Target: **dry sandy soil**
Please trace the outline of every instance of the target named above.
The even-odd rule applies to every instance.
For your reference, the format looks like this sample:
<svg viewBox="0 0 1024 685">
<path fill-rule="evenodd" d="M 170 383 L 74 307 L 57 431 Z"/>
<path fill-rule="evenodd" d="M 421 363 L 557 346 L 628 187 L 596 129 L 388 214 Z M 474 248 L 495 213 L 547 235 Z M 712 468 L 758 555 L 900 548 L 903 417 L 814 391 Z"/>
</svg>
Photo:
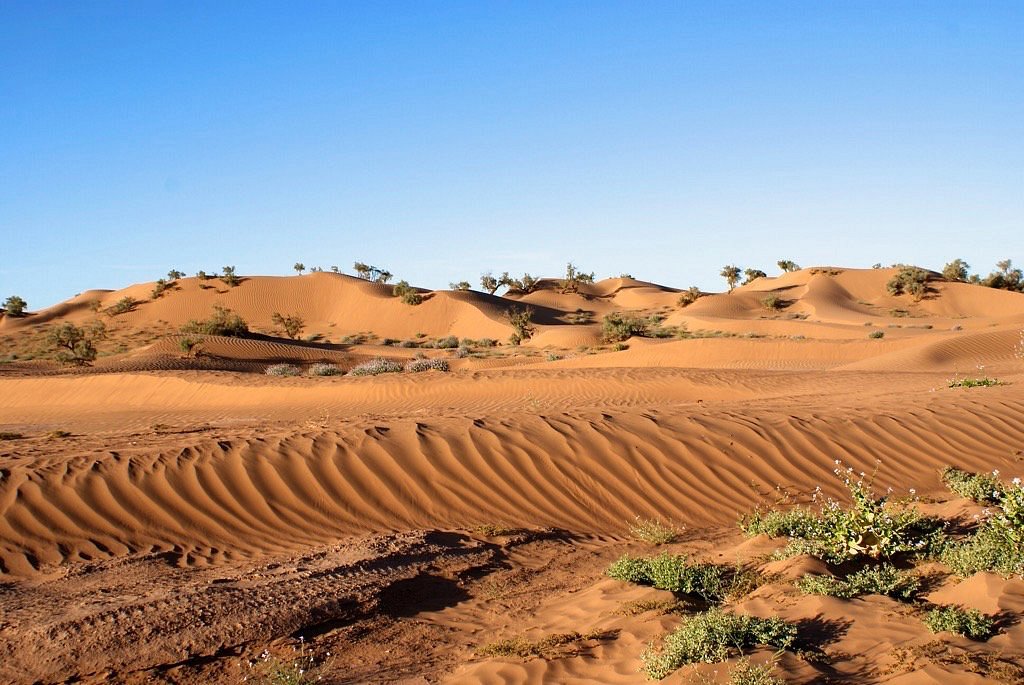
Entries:
<svg viewBox="0 0 1024 685">
<path fill-rule="evenodd" d="M 849 600 L 802 594 L 791 581 L 822 564 L 809 557 L 769 560 L 786 540 L 741 536 L 737 516 L 781 497 L 803 502 L 815 488 L 843 498 L 834 460 L 875 475 L 876 489 L 915 490 L 936 512 L 966 521 L 980 508 L 945 491 L 938 476 L 943 465 L 1024 476 L 1024 295 L 935 279 L 923 300 L 885 293 L 893 270 L 805 269 L 677 306 L 678 290 L 628 279 L 608 279 L 564 295 L 552 280 L 528 295 L 501 298 L 474 292 L 425 292 L 422 305 L 404 305 L 385 287 L 337 274 L 245 278 L 238 287 L 187 277 L 153 301 L 150 284 L 87 293 L 23 318 L 0 319 L 0 445 L 0 682 L 274 683 L 276 670 L 311 661 L 315 677 L 331 683 L 642 683 L 641 653 L 686 618 L 669 592 L 610 579 L 604 571 L 621 554 L 687 553 L 696 560 L 758 568 L 768 580 L 727 604 L 733 611 L 795 622 L 803 648 L 776 657 L 776 674 L 789 683 L 1024 683 L 1024 580 L 983 573 L 960 579 L 933 562 L 921 601 L 962 604 L 999 617 L 999 634 L 983 642 L 925 629 L 918 606 L 875 595 Z M 378 355 L 405 361 L 419 353 L 448 360 L 451 372 L 281 378 L 264 375 L 267 364 L 329 362 L 345 369 Z M 65 320 L 83 325 L 99 317 L 109 330 L 95 365 L 67 370 L 40 358 L 46 328 Z M 206 338 L 197 357 L 182 358 L 177 330 L 188 320 L 205 318 L 216 303 L 238 312 L 259 335 L 248 339 Z M 613 311 L 655 318 L 671 338 L 631 338 L 622 350 L 601 342 L 601 319 Z M 658 551 L 628 533 L 636 516 L 670 522 L 683 533 Z M 523 346 L 511 347 L 505 310 L 511 303 L 533 307 L 536 332 Z M 535 642 L 557 635 L 538 655 L 483 656 L 481 647 L 513 637 Z M 682 667 L 664 682 L 727 682 L 729 666 Z M 447 336 L 501 341 L 461 353 L 421 345 Z M 273 312 L 302 316 L 304 340 L 290 341 L 272 323 Z M 995 387 L 950 388 L 951 378 L 999 378 Z M 103 312 L 125 296 L 139 300 L 133 311 L 109 317 Z M 761 304 L 769 292 L 781 299 L 779 310 Z M 773 655 L 761 648 L 750 655 L 760 664 Z"/>
</svg>

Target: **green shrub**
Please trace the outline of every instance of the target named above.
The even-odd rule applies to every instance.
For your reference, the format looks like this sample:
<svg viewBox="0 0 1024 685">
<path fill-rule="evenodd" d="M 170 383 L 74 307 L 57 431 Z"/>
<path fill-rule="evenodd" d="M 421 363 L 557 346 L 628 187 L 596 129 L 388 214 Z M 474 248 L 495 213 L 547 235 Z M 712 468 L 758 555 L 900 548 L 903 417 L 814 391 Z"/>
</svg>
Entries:
<svg viewBox="0 0 1024 685">
<path fill-rule="evenodd" d="M 1004 384 L 1000 380 L 988 377 L 983 377 L 979 378 L 955 378 L 949 381 L 948 388 L 963 388 L 986 387 L 992 387 Z"/>
<path fill-rule="evenodd" d="M 279 363 L 267 367 L 265 371 L 266 375 L 279 376 L 300 376 L 302 371 L 301 368 L 292 364 L 284 363 Z"/>
<path fill-rule="evenodd" d="M 201 344 L 202 340 L 188 336 L 179 339 L 178 344 L 186 358 L 192 357 L 194 353 L 198 354 L 198 348 Z"/>
<path fill-rule="evenodd" d="M 208 319 L 201 321 L 191 320 L 180 328 L 181 332 L 187 334 L 193 334 L 235 337 L 245 337 L 249 335 L 248 325 L 239 315 L 220 305 L 214 305 L 211 315 Z"/>
<path fill-rule="evenodd" d="M 593 283 L 596 275 L 592 272 L 588 274 L 581 272 L 570 261 L 567 265 L 565 277 L 560 282 L 560 289 L 563 294 L 578 292 L 579 285 Z"/>
<path fill-rule="evenodd" d="M 606 574 L 616 579 L 639 584 L 650 585 L 658 589 L 667 590 L 675 593 L 696 595 L 708 601 L 716 601 L 724 597 L 727 579 L 725 571 L 722 567 L 706 563 L 689 564 L 685 555 L 672 555 L 665 553 L 655 557 L 643 558 L 635 558 L 625 555 L 611 565 Z"/>
<path fill-rule="evenodd" d="M 959 575 L 966 576 L 979 571 L 994 571 L 1005 575 L 1024 574 L 1024 486 L 1019 478 L 1015 478 L 1010 485 L 1005 485 L 1000 493 L 997 506 L 982 521 L 974 533 L 966 539 L 947 545 L 942 554 L 942 560 Z M 998 476 L 998 472 L 993 472 L 992 476 Z"/>
<path fill-rule="evenodd" d="M 1005 489 L 1002 482 L 995 473 L 976 474 L 953 467 L 946 466 L 941 473 L 941 478 L 951 492 L 980 504 L 985 505 L 995 504 L 999 502 Z"/>
<path fill-rule="evenodd" d="M 692 286 L 686 290 L 681 292 L 677 301 L 679 307 L 684 308 L 691 304 L 704 295 L 699 288 L 695 286 Z"/>
<path fill-rule="evenodd" d="M 135 310 L 139 302 L 130 296 L 125 296 L 119 300 L 105 311 L 108 316 L 112 317 L 130 312 Z"/>
<path fill-rule="evenodd" d="M 783 308 L 784 302 L 782 298 L 777 293 L 770 293 L 761 299 L 761 305 L 766 309 L 776 311 Z"/>
<path fill-rule="evenodd" d="M 937 607 L 928 612 L 923 619 L 926 626 L 934 633 L 945 631 L 961 635 L 976 640 L 984 641 L 996 633 L 994 622 L 992 618 L 974 609 L 967 609 L 952 605 Z"/>
<path fill-rule="evenodd" d="M 440 349 L 451 349 L 459 347 L 459 338 L 455 336 L 447 336 L 439 339 L 435 342 L 434 347 Z"/>
<path fill-rule="evenodd" d="M 814 529 L 818 520 L 814 513 L 808 509 L 797 507 L 784 511 L 774 510 L 762 511 L 759 507 L 749 514 L 741 516 L 738 523 L 740 530 L 746 535 L 750 537 L 760 534 L 765 534 L 772 538 L 785 537 L 807 537 Z"/>
<path fill-rule="evenodd" d="M 745 279 L 744 284 L 745 286 L 753 282 L 759 278 L 766 277 L 767 275 L 764 271 L 757 269 L 748 268 L 744 270 Z"/>
<path fill-rule="evenodd" d="M 760 645 L 784 649 L 792 645 L 798 634 L 795 626 L 777 617 L 765 619 L 747 615 L 739 615 L 716 608 L 687 618 L 679 628 L 665 637 L 661 650 L 648 649 L 642 656 L 645 672 L 650 678 L 663 679 L 683 665 L 697 662 L 714 663 L 724 661 L 733 654 Z"/>
<path fill-rule="evenodd" d="M 796 582 L 798 588 L 806 594 L 814 594 L 825 595 L 848 599 L 867 594 L 880 594 L 903 600 L 910 600 L 920 590 L 920 578 L 913 574 L 902 571 L 889 564 L 882 564 L 863 568 L 842 578 L 833 576 L 806 574 Z"/>
<path fill-rule="evenodd" d="M 408 305 L 417 305 L 421 304 L 423 300 L 422 295 L 409 285 L 407 281 L 401 279 L 393 288 L 393 295 L 401 299 L 402 302 Z"/>
<path fill-rule="evenodd" d="M 727 283 L 729 287 L 729 292 L 731 293 L 739 281 L 742 272 L 741 272 L 740 268 L 734 265 L 727 265 L 722 268 L 720 275 L 727 280 Z"/>
<path fill-rule="evenodd" d="M 634 336 L 641 337 L 647 334 L 649 321 L 633 315 L 627 315 L 620 312 L 614 312 L 604 316 L 602 335 L 605 342 L 619 342 L 627 340 Z"/>
<path fill-rule="evenodd" d="M 19 296 L 15 295 L 11 295 L 5 300 L 3 308 L 6 315 L 12 317 L 19 317 L 24 316 L 27 306 L 27 302 Z"/>
<path fill-rule="evenodd" d="M 290 339 L 296 339 L 301 333 L 304 328 L 304 320 L 297 314 L 287 315 L 283 315 L 278 312 L 272 313 L 272 322 L 276 325 L 281 327 Z"/>
<path fill-rule="evenodd" d="M 47 337 L 48 343 L 56 349 L 56 360 L 62 363 L 83 366 L 87 365 L 96 359 L 98 352 L 95 345 L 106 336 L 106 330 L 103 324 L 97 321 L 87 327 L 81 328 L 69 322 L 64 322 L 49 331 Z"/>
<path fill-rule="evenodd" d="M 675 542 L 679 537 L 680 531 L 673 525 L 664 523 L 656 519 L 643 519 L 638 515 L 628 531 L 633 538 L 656 546 Z"/>
<path fill-rule="evenodd" d="M 927 283 L 929 278 L 929 273 L 925 270 L 918 267 L 900 265 L 900 269 L 886 284 L 887 293 L 896 296 L 906 293 L 912 295 L 915 300 L 921 300 L 928 291 Z"/>
<path fill-rule="evenodd" d="M 471 284 L 467 281 L 461 281 L 459 282 L 454 282 L 450 283 L 450 289 L 454 291 L 467 291 L 471 289 Z"/>
<path fill-rule="evenodd" d="M 746 657 L 742 657 L 730 671 L 728 685 L 785 685 L 784 681 L 774 674 L 775 664 L 771 663 L 756 665 L 751 662 Z"/>
<path fill-rule="evenodd" d="M 946 264 L 942 271 L 943 278 L 952 281 L 968 281 L 968 270 L 971 266 L 961 259 L 956 259 L 951 262 Z"/>
<path fill-rule="evenodd" d="M 408 372 L 423 372 L 433 370 L 444 372 L 449 372 L 449 363 L 444 359 L 424 359 L 416 359 L 412 360 L 406 364 L 405 369 Z"/>
<path fill-rule="evenodd" d="M 885 332 L 881 330 L 876 330 L 869 333 L 867 337 L 871 339 L 879 339 L 884 338 Z"/>
<path fill-rule="evenodd" d="M 531 338 L 535 329 L 532 323 L 533 309 L 528 306 L 522 309 L 514 306 L 506 310 L 506 315 L 515 332 L 510 336 L 510 343 L 513 345 L 518 345 L 525 340 Z"/>
<path fill-rule="evenodd" d="M 234 287 L 240 284 L 240 279 L 236 274 L 234 266 L 224 266 L 222 270 L 223 274 L 221 280 L 230 287 Z"/>
</svg>

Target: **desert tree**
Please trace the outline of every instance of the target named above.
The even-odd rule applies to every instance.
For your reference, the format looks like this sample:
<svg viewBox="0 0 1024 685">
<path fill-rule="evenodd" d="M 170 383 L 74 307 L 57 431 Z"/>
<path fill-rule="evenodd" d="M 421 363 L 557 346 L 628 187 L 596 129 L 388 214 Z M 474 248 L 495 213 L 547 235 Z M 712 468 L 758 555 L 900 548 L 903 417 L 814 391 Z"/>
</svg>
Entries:
<svg viewBox="0 0 1024 685">
<path fill-rule="evenodd" d="M 27 302 L 19 296 L 15 295 L 11 295 L 4 301 L 4 311 L 7 316 L 14 317 L 21 317 L 25 315 L 25 311 L 27 307 Z"/>
<path fill-rule="evenodd" d="M 60 324 L 50 330 L 47 337 L 49 344 L 56 349 L 56 358 L 60 363 L 84 366 L 89 364 L 96 359 L 97 355 L 96 343 L 104 338 L 106 331 L 102 322 L 97 321 L 85 327 L 79 327 L 70 322 Z"/>
<path fill-rule="evenodd" d="M 275 311 L 272 315 L 272 322 L 282 328 L 290 339 L 296 339 L 301 333 L 304 327 L 304 320 L 298 314 L 284 315 Z"/>
<path fill-rule="evenodd" d="M 222 269 L 223 276 L 222 274 L 221 280 L 230 287 L 235 287 L 241 282 L 235 271 L 235 266 L 224 266 Z"/>
<path fill-rule="evenodd" d="M 490 272 L 481 275 L 480 282 L 482 289 L 492 296 L 501 285 L 498 278 L 494 277 Z"/>
<path fill-rule="evenodd" d="M 297 272 L 297 274 L 301 275 L 305 269 L 305 265 L 301 262 L 297 262 L 293 265 L 293 269 Z"/>
<path fill-rule="evenodd" d="M 580 272 L 576 266 L 571 262 L 567 263 L 565 278 L 560 281 L 560 286 L 562 294 L 578 292 L 579 285 L 593 283 L 595 279 L 595 275 L 593 272 L 589 273 Z"/>
<path fill-rule="evenodd" d="M 335 273 L 336 274 L 340 273 L 340 270 L 338 266 L 334 265 L 333 264 L 330 268 L 331 272 Z"/>
<path fill-rule="evenodd" d="M 926 270 L 914 266 L 898 265 L 899 271 L 886 283 L 886 290 L 891 295 L 898 296 L 904 294 L 910 294 L 916 302 L 920 300 L 927 294 L 929 289 L 927 283 L 930 276 Z"/>
<path fill-rule="evenodd" d="M 697 286 L 692 286 L 686 290 L 681 292 L 677 302 L 678 306 L 685 307 L 691 304 L 704 295 L 702 292 Z"/>
<path fill-rule="evenodd" d="M 763 270 L 757 269 L 748 268 L 744 270 L 745 279 L 744 286 L 751 283 L 759 278 L 766 277 L 767 275 Z"/>
<path fill-rule="evenodd" d="M 521 309 L 514 306 L 506 310 L 506 316 L 512 326 L 514 331 L 509 340 L 512 345 L 519 345 L 522 341 L 530 339 L 535 329 L 532 323 L 532 319 L 534 311 L 530 306 Z"/>
<path fill-rule="evenodd" d="M 186 336 L 178 340 L 179 347 L 182 351 L 185 358 L 191 358 L 198 357 L 202 341 L 196 337 Z"/>
<path fill-rule="evenodd" d="M 386 270 L 360 262 L 355 262 L 353 267 L 358 277 L 368 281 L 382 284 L 386 284 L 393 277 L 392 273 Z"/>
<path fill-rule="evenodd" d="M 167 280 L 172 282 L 184 277 L 185 277 L 185 273 L 175 269 L 171 269 L 167 275 Z"/>
<path fill-rule="evenodd" d="M 1020 268 L 1014 268 L 1011 259 L 1005 259 L 996 263 L 997 271 L 990 273 L 988 277 L 981 281 L 982 285 L 993 288 L 1024 292 L 1024 274 Z"/>
<path fill-rule="evenodd" d="M 729 292 L 733 291 L 739 281 L 742 272 L 741 272 L 740 268 L 734 265 L 728 265 L 723 267 L 720 273 L 721 276 L 726 279 L 729 287 Z"/>
<path fill-rule="evenodd" d="M 179 328 L 182 333 L 234 337 L 247 337 L 249 333 L 248 325 L 241 316 L 219 304 L 214 304 L 211 316 L 205 320 L 191 320 Z"/>
<path fill-rule="evenodd" d="M 453 282 L 449 284 L 451 290 L 466 291 L 471 290 L 471 284 L 467 281 L 463 280 L 458 282 Z"/>
<path fill-rule="evenodd" d="M 942 276 L 946 279 L 952 281 L 968 281 L 968 269 L 971 267 L 963 260 L 958 258 L 946 264 L 942 271 Z"/>
<path fill-rule="evenodd" d="M 776 265 L 784 272 L 791 272 L 799 270 L 800 266 L 791 260 L 779 260 Z"/>
<path fill-rule="evenodd" d="M 159 298 L 168 290 L 173 286 L 165 279 L 162 278 L 157 280 L 151 293 L 151 299 L 155 300 Z"/>
</svg>

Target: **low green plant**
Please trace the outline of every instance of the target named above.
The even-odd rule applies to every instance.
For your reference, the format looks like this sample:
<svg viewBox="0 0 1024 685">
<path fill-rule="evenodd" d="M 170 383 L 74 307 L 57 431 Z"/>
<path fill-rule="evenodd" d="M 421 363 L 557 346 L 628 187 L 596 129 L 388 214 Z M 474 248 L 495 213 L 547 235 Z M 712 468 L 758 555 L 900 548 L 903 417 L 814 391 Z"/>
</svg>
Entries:
<svg viewBox="0 0 1024 685">
<path fill-rule="evenodd" d="M 658 519 L 643 519 L 638 515 L 628 529 L 632 538 L 655 545 L 669 544 L 678 540 L 681 531 L 676 526 L 664 523 Z"/>
<path fill-rule="evenodd" d="M 782 298 L 777 293 L 770 293 L 764 297 L 760 301 L 763 308 L 775 311 L 782 309 L 784 302 Z"/>
<path fill-rule="evenodd" d="M 1005 488 L 997 473 L 971 473 L 948 465 L 941 471 L 941 479 L 953 493 L 983 505 L 989 505 L 999 503 Z"/>
<path fill-rule="evenodd" d="M 806 574 L 796 582 L 797 587 L 806 594 L 824 595 L 847 599 L 869 594 L 877 594 L 889 596 L 901 600 L 909 600 L 920 590 L 921 581 L 917 575 L 900 570 L 890 564 L 881 564 L 863 568 L 844 577 L 822 575 Z"/>
<path fill-rule="evenodd" d="M 991 387 L 998 386 L 1003 384 L 1003 382 L 995 378 L 986 377 L 971 378 L 967 377 L 963 378 L 954 378 L 949 381 L 948 388 L 962 388 Z"/>
<path fill-rule="evenodd" d="M 885 332 L 881 330 L 875 330 L 870 332 L 867 337 L 871 339 L 879 339 L 884 338 Z"/>
<path fill-rule="evenodd" d="M 938 606 L 927 613 L 923 619 L 926 626 L 934 633 L 943 631 L 955 633 L 976 640 L 983 641 L 995 634 L 996 629 L 992 618 L 974 609 L 965 609 L 958 606 L 951 605 L 947 606 Z"/>
<path fill-rule="evenodd" d="M 442 372 L 448 372 L 450 368 L 448 362 L 444 359 L 436 358 L 432 359 L 424 358 L 412 360 L 405 365 L 405 371 L 416 373 L 434 370 Z"/>
<path fill-rule="evenodd" d="M 772 538 L 785 537 L 805 537 L 812 533 L 818 521 L 817 516 L 809 509 L 802 507 L 795 507 L 784 511 L 755 508 L 751 513 L 741 516 L 738 522 L 740 530 L 749 537 L 761 534 L 765 534 Z"/>
<path fill-rule="evenodd" d="M 1004 486 L 996 506 L 983 517 L 975 531 L 965 539 L 947 544 L 941 553 L 941 558 L 957 575 L 968 576 L 980 571 L 991 571 L 1005 575 L 1024 574 L 1024 486 L 1019 478 L 1014 478 L 1011 484 Z"/>
<path fill-rule="evenodd" d="M 283 659 L 264 651 L 259 657 L 248 662 L 248 672 L 243 680 L 261 685 L 311 685 L 322 680 L 327 666 L 326 662 L 307 650 L 300 637 L 300 646 L 296 651 L 296 656 L 290 659 Z M 326 652 L 326 657 L 330 657 L 330 652 Z"/>
<path fill-rule="evenodd" d="M 401 299 L 404 304 L 416 306 L 422 303 L 423 299 L 422 295 L 405 280 L 401 280 L 393 286 L 393 295 Z"/>
<path fill-rule="evenodd" d="M 608 576 L 616 579 L 639 584 L 650 585 L 658 589 L 667 590 L 675 593 L 696 595 L 710 602 L 720 600 L 724 597 L 727 584 L 727 575 L 723 567 L 707 563 L 688 563 L 686 555 L 673 555 L 664 553 L 656 557 L 638 558 L 625 555 L 611 565 L 607 571 Z"/>
<path fill-rule="evenodd" d="M 728 685 L 784 685 L 784 681 L 779 677 L 775 675 L 775 663 L 754 664 L 747 657 L 741 657 L 729 673 Z"/>
<path fill-rule="evenodd" d="M 765 619 L 748 615 L 741 615 L 714 608 L 687 618 L 679 628 L 665 637 L 661 649 L 649 648 L 642 655 L 643 669 L 648 676 L 655 679 L 663 679 L 684 665 L 697 662 L 714 663 L 723 661 L 738 652 L 761 645 L 784 649 L 790 647 L 797 638 L 797 627 L 777 617 Z"/>
<path fill-rule="evenodd" d="M 5 315 L 12 317 L 20 317 L 25 315 L 25 311 L 28 303 L 21 297 L 16 295 L 11 295 L 3 302 L 3 308 Z"/>
<path fill-rule="evenodd" d="M 605 342 L 619 342 L 627 340 L 631 337 L 641 337 L 646 335 L 650 324 L 649 320 L 640 317 L 619 312 L 613 312 L 604 317 L 602 329 L 602 336 Z"/>
<path fill-rule="evenodd" d="M 189 334 L 209 335 L 233 337 L 247 337 L 249 333 L 248 324 L 236 313 L 220 305 L 214 305 L 211 315 L 208 319 L 200 321 L 192 320 L 185 324 L 180 329 L 182 333 Z"/>
</svg>

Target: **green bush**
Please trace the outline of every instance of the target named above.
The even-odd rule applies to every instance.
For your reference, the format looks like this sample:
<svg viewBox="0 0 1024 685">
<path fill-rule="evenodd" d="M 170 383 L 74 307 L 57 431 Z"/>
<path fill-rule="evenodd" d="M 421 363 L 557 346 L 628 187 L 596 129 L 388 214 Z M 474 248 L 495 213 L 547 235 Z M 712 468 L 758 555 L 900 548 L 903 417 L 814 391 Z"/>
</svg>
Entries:
<svg viewBox="0 0 1024 685">
<path fill-rule="evenodd" d="M 887 282 L 886 287 L 888 294 L 896 296 L 903 294 L 910 294 L 916 300 L 921 300 L 928 291 L 927 283 L 929 279 L 929 273 L 925 270 L 918 267 L 900 265 L 900 270 Z"/>
<path fill-rule="evenodd" d="M 963 388 L 986 387 L 1002 386 L 1003 382 L 995 378 L 986 377 L 976 378 L 955 378 L 949 381 L 948 388 Z"/>
<path fill-rule="evenodd" d="M 766 309 L 776 311 L 783 308 L 784 302 L 782 298 L 777 293 L 770 293 L 761 299 L 761 305 Z"/>
<path fill-rule="evenodd" d="M 241 282 L 239 277 L 236 274 L 234 266 L 224 266 L 222 270 L 223 274 L 221 280 L 230 287 L 235 287 Z"/>
<path fill-rule="evenodd" d="M 965 498 L 970 499 L 979 504 L 985 505 L 996 504 L 1001 500 L 1004 489 L 1004 485 L 995 473 L 976 474 L 953 467 L 946 466 L 941 473 L 941 478 L 951 492 Z"/>
<path fill-rule="evenodd" d="M 869 333 L 867 337 L 871 339 L 880 339 L 884 337 L 885 333 L 881 330 L 876 330 Z"/>
<path fill-rule="evenodd" d="M 642 656 L 645 672 L 650 678 L 663 679 L 683 665 L 697 662 L 714 663 L 724 661 L 733 654 L 760 645 L 784 649 L 792 645 L 798 634 L 795 626 L 777 617 L 765 619 L 747 615 L 739 615 L 716 608 L 687 618 L 679 628 L 665 637 L 663 647 L 659 650 L 648 649 Z"/>
<path fill-rule="evenodd" d="M 994 511 L 984 518 L 974 533 L 965 539 L 946 545 L 941 555 L 942 560 L 958 575 L 967 576 L 980 571 L 991 571 L 1005 575 L 1024 574 L 1024 488 L 1019 478 L 1003 490 Z"/>
<path fill-rule="evenodd" d="M 611 565 L 607 572 L 609 576 L 616 579 L 639 584 L 650 585 L 658 589 L 667 590 L 675 593 L 696 595 L 708 601 L 716 601 L 724 597 L 727 579 L 725 570 L 717 565 L 705 563 L 689 564 L 685 555 L 673 555 L 665 553 L 655 557 L 643 558 L 633 558 L 625 555 Z"/>
<path fill-rule="evenodd" d="M 108 316 L 112 317 L 130 312 L 135 310 L 139 302 L 130 296 L 125 296 L 119 300 L 105 311 Z"/>
<path fill-rule="evenodd" d="M 401 299 L 402 302 L 408 305 L 417 305 L 421 304 L 423 300 L 422 295 L 418 292 L 405 280 L 400 280 L 393 288 L 393 295 Z"/>
<path fill-rule="evenodd" d="M 80 328 L 69 322 L 64 322 L 49 331 L 47 337 L 48 343 L 56 349 L 56 360 L 62 363 L 83 366 L 88 365 L 96 359 L 98 352 L 96 348 L 96 343 L 103 339 L 107 333 L 103 323 L 98 321 L 86 327 Z"/>
<path fill-rule="evenodd" d="M 950 606 L 940 606 L 928 612 L 923 619 L 926 626 L 934 633 L 945 631 L 961 635 L 976 640 L 984 641 L 996 633 L 994 622 L 992 618 L 974 609 L 966 609 L 952 605 Z"/>
<path fill-rule="evenodd" d="M 531 338 L 535 329 L 532 323 L 533 309 L 528 306 L 522 309 L 513 306 L 506 311 L 506 315 L 515 332 L 510 336 L 510 343 L 513 345 L 518 345 L 525 340 Z"/>
<path fill-rule="evenodd" d="M 13 295 L 7 298 L 4 303 L 4 311 L 7 316 L 14 317 L 19 317 L 24 316 L 27 305 L 27 303 L 21 296 Z"/>
<path fill-rule="evenodd" d="M 656 519 L 643 519 L 638 515 L 628 531 L 632 537 L 656 546 L 674 542 L 678 539 L 680 532 L 676 527 Z"/>
<path fill-rule="evenodd" d="M 592 272 L 588 274 L 579 271 L 570 261 L 567 265 L 565 277 L 560 282 L 560 289 L 563 294 L 578 292 L 579 285 L 593 283 L 596 275 Z"/>
<path fill-rule="evenodd" d="M 635 336 L 640 337 L 645 336 L 648 331 L 649 321 L 633 315 L 629 315 L 618 312 L 613 312 L 604 317 L 602 332 L 603 339 L 607 342 L 621 342 Z"/>
<path fill-rule="evenodd" d="M 686 290 L 681 292 L 677 301 L 679 307 L 684 308 L 691 304 L 704 295 L 699 288 L 695 286 L 692 286 Z"/>
<path fill-rule="evenodd" d="M 841 578 L 833 576 L 806 574 L 796 582 L 798 588 L 806 594 L 814 594 L 825 595 L 848 599 L 867 594 L 880 594 L 903 600 L 910 600 L 920 590 L 920 578 L 913 574 L 902 571 L 888 563 L 875 566 L 869 566 Z"/>
<path fill-rule="evenodd" d="M 785 511 L 773 510 L 763 511 L 759 508 L 748 514 L 741 516 L 738 524 L 741 531 L 746 535 L 750 537 L 760 534 L 765 534 L 772 538 L 785 537 L 806 537 L 812 534 L 818 522 L 817 516 L 811 510 L 801 507 L 796 507 Z"/>
<path fill-rule="evenodd" d="M 296 339 L 301 333 L 304 328 L 304 320 L 298 314 L 284 315 L 275 311 L 272 315 L 272 322 L 276 325 L 281 327 L 290 339 Z"/>
<path fill-rule="evenodd" d="M 214 305 L 211 315 L 208 319 L 200 321 L 192 320 L 185 324 L 180 329 L 182 333 L 191 334 L 210 335 L 232 337 L 247 337 L 249 333 L 248 325 L 238 314 L 220 305 Z"/>
</svg>

